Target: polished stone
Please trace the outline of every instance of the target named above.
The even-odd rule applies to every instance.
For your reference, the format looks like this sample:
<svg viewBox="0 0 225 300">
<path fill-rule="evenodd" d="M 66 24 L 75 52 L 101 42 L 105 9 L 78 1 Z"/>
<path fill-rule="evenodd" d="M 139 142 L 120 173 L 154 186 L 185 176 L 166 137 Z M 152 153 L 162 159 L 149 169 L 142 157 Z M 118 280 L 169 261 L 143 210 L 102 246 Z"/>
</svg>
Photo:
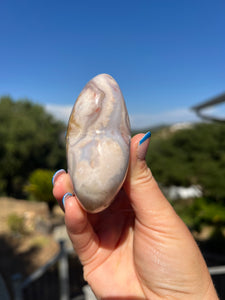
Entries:
<svg viewBox="0 0 225 300">
<path fill-rule="evenodd" d="M 74 190 L 83 208 L 89 212 L 98 212 L 109 206 L 122 186 L 125 178 L 129 162 L 130 132 L 130 123 L 126 107 L 122 93 L 116 81 L 110 76 L 106 74 L 100 74 L 89 81 L 81 92 L 76 101 L 69 120 L 67 134 L 67 153 L 68 171 L 72 179 Z"/>
</svg>

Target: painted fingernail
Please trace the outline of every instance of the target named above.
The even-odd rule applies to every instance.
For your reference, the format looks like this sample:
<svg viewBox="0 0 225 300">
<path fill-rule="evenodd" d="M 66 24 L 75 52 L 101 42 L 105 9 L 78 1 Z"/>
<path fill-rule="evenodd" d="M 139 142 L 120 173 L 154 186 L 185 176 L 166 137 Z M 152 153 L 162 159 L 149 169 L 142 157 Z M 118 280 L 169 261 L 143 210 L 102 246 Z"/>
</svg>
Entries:
<svg viewBox="0 0 225 300">
<path fill-rule="evenodd" d="M 143 160 L 144 160 L 148 149 L 150 139 L 151 135 L 151 131 L 147 132 L 144 136 L 139 142 L 137 151 L 137 155 L 138 159 Z"/>
<path fill-rule="evenodd" d="M 67 172 L 63 169 L 61 169 L 57 171 L 56 172 L 53 176 L 52 179 L 52 185 L 54 185 L 56 178 L 63 173 L 65 173 Z"/>
<path fill-rule="evenodd" d="M 146 133 L 143 138 L 139 141 L 139 145 L 142 145 L 140 144 L 144 143 L 144 141 L 145 141 L 151 137 L 151 132 L 150 131 Z"/>
<path fill-rule="evenodd" d="M 62 202 L 64 209 L 65 207 L 65 203 L 66 199 L 67 199 L 72 196 L 74 196 L 72 194 L 68 192 L 69 193 L 66 193 L 63 197 Z"/>
</svg>

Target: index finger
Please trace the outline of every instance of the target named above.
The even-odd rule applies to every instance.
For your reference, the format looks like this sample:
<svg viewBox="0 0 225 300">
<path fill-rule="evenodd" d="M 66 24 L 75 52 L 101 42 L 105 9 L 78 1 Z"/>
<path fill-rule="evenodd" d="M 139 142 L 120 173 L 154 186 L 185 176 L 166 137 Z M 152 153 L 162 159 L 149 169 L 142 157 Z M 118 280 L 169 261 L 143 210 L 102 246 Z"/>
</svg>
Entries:
<svg viewBox="0 0 225 300">
<path fill-rule="evenodd" d="M 73 193 L 73 186 L 71 178 L 69 174 L 64 171 L 65 172 L 60 172 L 58 175 L 56 171 L 57 176 L 53 177 L 54 178 L 53 183 L 53 194 L 56 199 L 61 207 L 62 209 L 62 200 L 63 196 L 67 193 Z"/>
</svg>

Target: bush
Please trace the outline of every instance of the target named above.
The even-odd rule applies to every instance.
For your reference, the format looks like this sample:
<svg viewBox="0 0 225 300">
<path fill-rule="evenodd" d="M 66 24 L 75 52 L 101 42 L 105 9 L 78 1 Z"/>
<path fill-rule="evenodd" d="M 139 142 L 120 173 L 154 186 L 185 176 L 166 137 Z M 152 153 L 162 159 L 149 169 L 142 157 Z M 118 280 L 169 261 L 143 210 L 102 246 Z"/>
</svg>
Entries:
<svg viewBox="0 0 225 300">
<path fill-rule="evenodd" d="M 207 225 L 211 225 L 217 228 L 222 228 L 225 224 L 225 207 L 215 201 L 205 198 L 198 198 L 189 203 L 183 200 L 174 203 L 174 207 L 177 212 L 184 221 L 192 230 L 201 231 L 202 226 Z"/>
<path fill-rule="evenodd" d="M 50 211 L 51 212 L 56 202 L 53 196 L 52 191 L 52 178 L 54 174 L 54 171 L 43 169 L 38 169 L 31 173 L 29 177 L 29 182 L 25 187 L 24 189 L 28 194 L 31 200 L 42 201 L 47 203 Z"/>
</svg>

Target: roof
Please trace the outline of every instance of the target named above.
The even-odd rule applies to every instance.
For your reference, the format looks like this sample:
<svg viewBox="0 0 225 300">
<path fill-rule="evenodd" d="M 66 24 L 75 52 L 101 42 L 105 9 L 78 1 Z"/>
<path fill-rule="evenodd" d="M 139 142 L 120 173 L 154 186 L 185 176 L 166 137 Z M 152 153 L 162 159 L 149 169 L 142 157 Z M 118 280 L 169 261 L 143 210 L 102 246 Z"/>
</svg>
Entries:
<svg viewBox="0 0 225 300">
<path fill-rule="evenodd" d="M 221 118 L 213 116 L 206 115 L 201 111 L 204 110 L 206 108 L 220 104 L 224 102 L 225 102 L 225 93 L 221 94 L 216 97 L 209 100 L 203 102 L 195 106 L 191 107 L 191 109 L 195 111 L 198 116 L 204 119 L 212 121 L 221 122 L 225 122 L 225 117 L 223 118 Z"/>
</svg>

